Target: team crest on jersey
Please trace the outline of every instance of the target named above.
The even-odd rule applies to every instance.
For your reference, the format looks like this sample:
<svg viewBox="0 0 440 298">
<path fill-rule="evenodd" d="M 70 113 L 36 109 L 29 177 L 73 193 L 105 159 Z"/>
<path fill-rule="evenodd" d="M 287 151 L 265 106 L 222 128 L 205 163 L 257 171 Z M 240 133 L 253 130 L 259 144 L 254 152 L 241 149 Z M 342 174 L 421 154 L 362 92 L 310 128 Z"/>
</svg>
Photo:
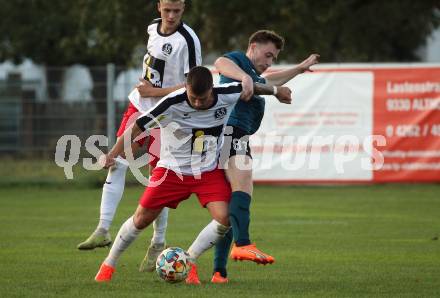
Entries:
<svg viewBox="0 0 440 298">
<path fill-rule="evenodd" d="M 226 116 L 227 112 L 227 109 L 224 107 L 222 107 L 215 110 L 215 118 L 218 119 L 222 119 Z"/>
<path fill-rule="evenodd" d="M 172 50 L 172 45 L 169 43 L 167 43 L 162 46 L 162 50 L 163 54 L 167 56 L 171 54 Z"/>
</svg>

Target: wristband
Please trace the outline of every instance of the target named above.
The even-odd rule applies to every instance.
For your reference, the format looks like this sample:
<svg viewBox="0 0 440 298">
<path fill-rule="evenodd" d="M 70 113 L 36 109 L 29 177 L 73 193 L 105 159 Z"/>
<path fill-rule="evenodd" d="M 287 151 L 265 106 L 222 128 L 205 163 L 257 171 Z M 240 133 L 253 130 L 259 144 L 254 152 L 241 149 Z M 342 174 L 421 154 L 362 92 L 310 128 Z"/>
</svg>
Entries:
<svg viewBox="0 0 440 298">
<path fill-rule="evenodd" d="M 273 95 L 277 95 L 278 90 L 277 86 L 274 85 L 273 88 Z"/>
</svg>

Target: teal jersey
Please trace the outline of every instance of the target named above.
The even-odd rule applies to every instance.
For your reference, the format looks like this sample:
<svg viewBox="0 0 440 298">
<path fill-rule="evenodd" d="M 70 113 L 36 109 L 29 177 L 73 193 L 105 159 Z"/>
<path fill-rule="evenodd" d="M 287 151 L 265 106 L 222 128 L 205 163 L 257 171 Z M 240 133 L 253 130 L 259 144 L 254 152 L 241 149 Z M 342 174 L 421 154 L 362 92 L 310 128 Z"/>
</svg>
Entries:
<svg viewBox="0 0 440 298">
<path fill-rule="evenodd" d="M 240 100 L 238 101 L 229 118 L 227 125 L 238 127 L 250 135 L 254 134 L 258 129 L 260 127 L 263 116 L 264 116 L 265 102 L 264 98 L 260 96 L 254 96 L 247 102 Z M 267 81 L 258 74 L 252 63 L 244 53 L 239 51 L 233 51 L 225 54 L 223 57 L 230 59 L 244 71 L 251 76 L 254 82 L 263 83 Z M 236 81 L 220 74 L 220 83 L 228 83 Z"/>
</svg>

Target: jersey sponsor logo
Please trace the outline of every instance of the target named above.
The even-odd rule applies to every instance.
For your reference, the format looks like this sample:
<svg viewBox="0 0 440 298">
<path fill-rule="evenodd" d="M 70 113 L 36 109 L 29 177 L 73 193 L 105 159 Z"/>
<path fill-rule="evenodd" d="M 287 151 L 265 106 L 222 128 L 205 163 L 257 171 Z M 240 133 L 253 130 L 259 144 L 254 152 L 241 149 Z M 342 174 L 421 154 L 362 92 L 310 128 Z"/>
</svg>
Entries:
<svg viewBox="0 0 440 298">
<path fill-rule="evenodd" d="M 149 81 L 154 87 L 158 87 L 161 88 L 163 83 L 165 67 L 165 61 L 154 57 L 155 56 L 147 55 L 149 56 L 145 59 L 146 69 L 145 79 Z"/>
<path fill-rule="evenodd" d="M 204 151 L 205 143 L 205 134 L 203 130 L 198 130 L 194 132 L 193 137 L 194 135 L 193 148 L 193 152 L 200 153 L 201 153 Z"/>
<path fill-rule="evenodd" d="M 217 149 L 219 138 L 222 133 L 223 129 L 223 125 L 209 128 L 194 128 L 192 131 L 192 155 L 200 155 L 202 161 L 204 161 L 208 152 L 215 153 Z"/>
<path fill-rule="evenodd" d="M 215 110 L 215 114 L 214 115 L 216 119 L 222 119 L 226 116 L 227 112 L 227 109 L 224 107 L 220 107 L 222 108 L 219 108 Z"/>
<path fill-rule="evenodd" d="M 182 118 L 183 119 L 190 119 L 191 117 L 192 116 L 188 113 L 183 113 Z"/>
<path fill-rule="evenodd" d="M 173 49 L 171 44 L 169 43 L 165 43 L 162 47 L 162 52 L 165 56 L 169 56 L 172 52 L 172 48 Z"/>
</svg>

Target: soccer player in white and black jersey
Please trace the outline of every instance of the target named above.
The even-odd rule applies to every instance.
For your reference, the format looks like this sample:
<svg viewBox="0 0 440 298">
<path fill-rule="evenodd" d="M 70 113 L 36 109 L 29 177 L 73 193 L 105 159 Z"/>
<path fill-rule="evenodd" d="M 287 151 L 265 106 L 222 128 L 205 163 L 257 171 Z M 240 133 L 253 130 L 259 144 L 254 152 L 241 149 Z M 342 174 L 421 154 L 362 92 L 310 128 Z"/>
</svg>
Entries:
<svg viewBox="0 0 440 298">
<path fill-rule="evenodd" d="M 123 116 L 120 127 L 117 133 L 118 139 L 132 122 L 135 121 L 139 114 L 148 110 L 152 107 L 164 96 L 184 86 L 185 77 L 191 68 L 201 64 L 201 48 L 199 39 L 192 29 L 181 21 L 185 5 L 183 0 L 159 0 L 158 7 L 161 18 L 154 20 L 148 27 L 148 36 L 147 53 L 144 57 L 142 77 L 138 85 L 129 95 L 130 102 Z M 85 250 L 111 245 L 109 229 L 119 203 L 123 194 L 125 182 L 125 177 L 128 166 L 125 156 L 122 152 L 116 159 L 115 165 L 110 170 L 103 188 L 101 203 L 99 224 L 96 229 L 87 240 L 79 244 L 77 248 Z M 157 254 L 165 248 L 165 234 L 169 209 L 165 208 L 154 224 L 154 234 L 146 258 L 140 268 L 149 271 L 154 270 L 154 265 Z M 150 144 L 158 144 L 152 141 L 153 137 L 158 135 L 156 131 L 149 139 L 149 149 L 150 157 L 158 157 L 157 148 L 152 148 Z M 132 149 L 133 153 L 144 143 L 145 139 L 133 143 Z M 154 158 L 149 160 L 151 168 L 155 166 L 158 158 Z"/>
<path fill-rule="evenodd" d="M 225 235 L 229 228 L 228 211 L 231 189 L 222 170 L 218 168 L 218 158 L 223 141 L 225 125 L 230 113 L 241 95 L 242 88 L 240 83 L 233 83 L 213 87 L 212 75 L 207 68 L 199 66 L 192 69 L 187 77 L 186 88 L 175 91 L 161 100 L 157 105 L 141 116 L 115 145 L 109 153 L 100 158 L 100 162 L 106 167 L 114 165 L 116 157 L 124 151 L 124 147 L 130 149 L 130 143 L 144 131 L 148 131 L 160 124 L 162 138 L 160 159 L 152 174 L 149 185 L 140 199 L 138 207 L 133 215 L 122 226 L 108 255 L 95 278 L 97 282 L 110 281 L 115 270 L 117 260 L 126 249 L 137 237 L 160 213 L 164 207 L 176 208 L 181 201 L 188 199 L 192 193 L 196 193 L 201 205 L 207 208 L 213 219 L 201 232 L 188 250 L 193 264 L 186 283 L 199 284 L 195 262 L 198 257 Z M 254 91 L 257 94 L 273 94 L 273 87 L 256 83 Z M 171 134 L 175 137 L 164 137 Z"/>
</svg>

